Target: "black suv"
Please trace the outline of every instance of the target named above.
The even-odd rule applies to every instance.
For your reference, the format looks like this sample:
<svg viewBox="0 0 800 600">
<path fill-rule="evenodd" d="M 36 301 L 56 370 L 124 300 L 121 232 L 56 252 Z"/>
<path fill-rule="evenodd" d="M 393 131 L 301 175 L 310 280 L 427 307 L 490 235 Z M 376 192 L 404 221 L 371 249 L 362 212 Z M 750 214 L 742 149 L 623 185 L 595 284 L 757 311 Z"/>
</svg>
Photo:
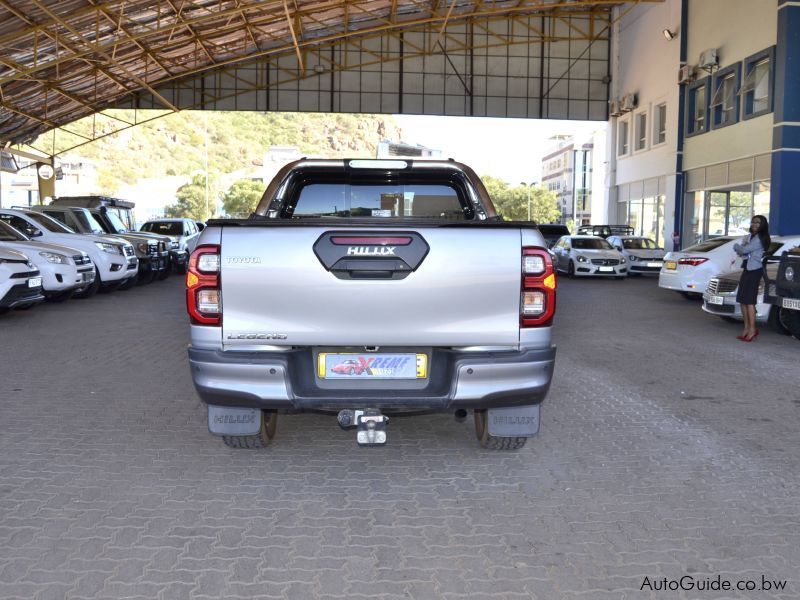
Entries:
<svg viewBox="0 0 800 600">
<path fill-rule="evenodd" d="M 782 325 L 796 338 L 800 339 L 800 248 L 793 248 L 779 257 L 765 259 L 771 263 L 778 262 L 778 269 L 774 280 L 770 278 L 768 269 L 764 269 L 766 284 L 764 297 L 766 302 L 780 307 L 779 317 Z"/>
</svg>

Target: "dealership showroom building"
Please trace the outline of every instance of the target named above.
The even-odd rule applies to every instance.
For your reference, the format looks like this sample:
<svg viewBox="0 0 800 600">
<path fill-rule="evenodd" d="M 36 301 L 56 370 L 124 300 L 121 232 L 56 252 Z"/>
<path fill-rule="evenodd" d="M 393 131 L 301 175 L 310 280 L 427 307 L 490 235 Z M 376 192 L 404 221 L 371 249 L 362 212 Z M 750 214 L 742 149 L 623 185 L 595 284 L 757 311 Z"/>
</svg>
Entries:
<svg viewBox="0 0 800 600">
<path fill-rule="evenodd" d="M 800 1 L 792 0 L 193 0 L 0 0 L 0 170 L 35 184 L 26 207 L 0 193 L 0 599 L 502 599 L 799 598 L 800 594 L 800 342 L 781 315 L 800 312 L 759 295 L 756 334 L 742 334 L 741 307 L 735 300 L 743 262 L 711 255 L 747 235 L 753 215 L 764 215 L 782 252 L 800 244 Z M 529 222 L 440 223 L 439 195 L 433 221 L 406 220 L 375 227 L 376 218 L 417 216 L 403 191 L 351 226 L 349 209 L 295 219 L 285 204 L 301 177 L 268 188 L 270 204 L 248 221 L 180 219 L 178 235 L 162 222 L 140 231 L 128 204 L 93 198 L 47 207 L 38 200 L 98 191 L 79 188 L 81 167 L 68 151 L 112 138 L 121 152 L 140 152 L 130 133 L 152 121 L 178 157 L 185 149 L 163 116 L 194 112 L 393 114 L 589 122 L 585 139 L 554 135 L 552 149 L 530 159 L 566 224 L 623 225 L 671 252 L 642 276 L 621 276 L 623 262 L 598 262 L 615 276 L 582 277 L 568 267 L 552 272 L 559 245 L 548 251 Z M 453 190 L 470 179 L 437 151 L 391 140 L 383 146 L 432 155 L 432 162 L 409 167 L 401 156 L 322 167 L 323 178 L 344 168 L 355 180 L 369 169 L 370 184 L 430 182 L 451 168 Z M 669 261 L 707 273 L 701 287 L 670 290 L 659 284 Z M 45 302 L 41 276 L 69 265 L 83 280 Z M 103 230 L 72 231 L 42 215 L 60 208 L 76 229 L 96 218 Z M 280 144 L 263 164 L 277 171 L 300 151 Z M 100 262 L 127 274 L 115 283 L 98 279 Z M 479 404 L 511 397 L 497 381 L 513 383 L 516 406 Z M 535 176 L 519 187 L 530 215 Z M 422 396 L 424 411 L 391 412 Z M 285 394 L 287 405 L 258 404 L 270 394 Z M 458 219 L 482 212 L 462 202 Z M 401 179 L 416 167 L 430 175 Z M 218 392 L 234 380 L 237 394 Z M 320 176 L 304 163 L 309 182 Z"/>
</svg>

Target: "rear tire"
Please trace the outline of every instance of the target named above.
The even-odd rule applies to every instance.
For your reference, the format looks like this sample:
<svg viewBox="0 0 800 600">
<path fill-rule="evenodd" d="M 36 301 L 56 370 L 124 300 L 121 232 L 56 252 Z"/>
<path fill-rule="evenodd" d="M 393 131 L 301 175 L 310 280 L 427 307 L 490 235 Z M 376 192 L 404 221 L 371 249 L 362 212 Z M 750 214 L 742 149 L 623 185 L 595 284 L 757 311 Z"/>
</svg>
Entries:
<svg viewBox="0 0 800 600">
<path fill-rule="evenodd" d="M 784 315 L 781 314 L 782 308 L 778 306 L 771 306 L 767 322 L 768 327 L 778 334 L 785 335 L 790 335 L 790 331 L 783 322 Z"/>
<path fill-rule="evenodd" d="M 490 435 L 488 429 L 487 410 L 474 410 L 474 418 L 477 438 L 480 445 L 485 449 L 498 450 L 518 450 L 525 446 L 528 438 L 524 437 L 502 437 Z"/>
<path fill-rule="evenodd" d="M 800 341 L 800 311 L 791 309 L 781 308 L 779 315 L 781 325 L 794 337 Z"/>
<path fill-rule="evenodd" d="M 266 447 L 276 435 L 278 413 L 273 411 L 262 410 L 260 431 L 257 435 L 243 436 L 221 436 L 225 445 L 231 448 L 242 449 L 257 449 Z"/>
</svg>

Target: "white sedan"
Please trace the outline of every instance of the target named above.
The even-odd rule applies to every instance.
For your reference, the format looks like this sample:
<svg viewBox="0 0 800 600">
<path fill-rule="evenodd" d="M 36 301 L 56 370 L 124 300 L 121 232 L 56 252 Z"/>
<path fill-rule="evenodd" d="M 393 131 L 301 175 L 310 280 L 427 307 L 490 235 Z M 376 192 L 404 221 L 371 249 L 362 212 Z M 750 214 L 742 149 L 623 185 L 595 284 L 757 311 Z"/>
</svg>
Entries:
<svg viewBox="0 0 800 600">
<path fill-rule="evenodd" d="M 555 257 L 555 269 L 567 273 L 568 276 L 599 276 L 623 278 L 627 276 L 627 261 L 620 252 L 616 250 L 604 239 L 595 236 L 574 235 L 561 237 L 551 249 L 551 255 Z"/>
<path fill-rule="evenodd" d="M 711 278 L 720 273 L 732 271 L 741 265 L 742 258 L 738 257 L 733 249 L 734 244 L 742 238 L 736 237 L 723 236 L 710 239 L 680 251 L 675 251 L 667 253 L 664 258 L 664 262 L 659 274 L 659 287 L 679 292 L 688 297 L 700 297 L 705 291 Z"/>
<path fill-rule="evenodd" d="M 639 275 L 649 273 L 658 273 L 663 265 L 665 250 L 657 245 L 654 241 L 646 237 L 627 235 L 622 236 L 614 235 L 607 238 L 608 242 L 625 257 L 628 263 L 629 275 Z"/>
</svg>

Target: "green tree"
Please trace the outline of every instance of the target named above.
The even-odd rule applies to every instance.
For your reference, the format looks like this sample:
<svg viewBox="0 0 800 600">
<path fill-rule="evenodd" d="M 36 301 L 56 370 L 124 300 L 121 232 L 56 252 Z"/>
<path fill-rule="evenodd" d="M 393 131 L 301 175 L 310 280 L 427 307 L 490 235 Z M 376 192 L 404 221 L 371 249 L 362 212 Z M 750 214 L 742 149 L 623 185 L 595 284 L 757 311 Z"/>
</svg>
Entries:
<svg viewBox="0 0 800 600">
<path fill-rule="evenodd" d="M 261 182 L 248 179 L 241 179 L 234 183 L 223 196 L 222 201 L 223 206 L 226 216 L 244 218 L 251 214 L 264 193 L 266 186 Z"/>
<path fill-rule="evenodd" d="M 190 218 L 196 220 L 205 220 L 215 213 L 217 199 L 213 180 L 209 180 L 208 215 L 206 200 L 206 179 L 204 174 L 196 174 L 189 183 L 182 185 L 176 192 L 177 202 L 164 208 L 166 216 L 171 217 Z"/>
<path fill-rule="evenodd" d="M 512 187 L 502 179 L 490 176 L 483 176 L 482 180 L 498 212 L 508 220 L 518 220 L 523 221 L 528 219 L 528 189 L 523 185 Z M 555 194 L 541 187 L 531 187 L 530 192 L 531 219 L 538 223 L 548 223 L 557 221 L 561 215 Z"/>
</svg>

